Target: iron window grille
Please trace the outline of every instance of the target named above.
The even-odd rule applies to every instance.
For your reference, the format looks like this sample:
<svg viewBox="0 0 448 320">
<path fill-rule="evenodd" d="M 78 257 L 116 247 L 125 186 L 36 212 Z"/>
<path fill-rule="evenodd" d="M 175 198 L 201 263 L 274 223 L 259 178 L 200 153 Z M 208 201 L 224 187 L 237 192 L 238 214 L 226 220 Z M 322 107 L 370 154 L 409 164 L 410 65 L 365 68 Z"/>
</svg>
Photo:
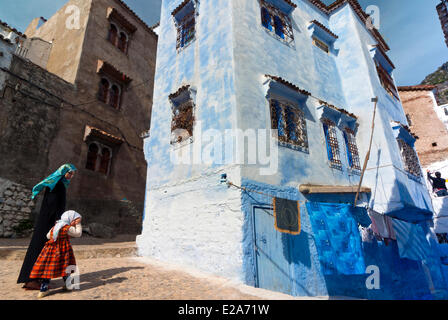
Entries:
<svg viewBox="0 0 448 320">
<path fill-rule="evenodd" d="M 347 155 L 349 166 L 349 167 L 358 171 L 361 171 L 359 155 L 358 148 L 356 142 L 356 138 L 354 133 L 351 129 L 347 128 L 346 128 L 343 133 L 347 151 Z"/>
<path fill-rule="evenodd" d="M 270 102 L 271 124 L 271 128 L 278 131 L 278 139 L 280 144 L 297 150 L 308 151 L 308 143 L 306 121 L 304 112 L 300 109 L 289 104 L 271 98 Z"/>
<path fill-rule="evenodd" d="M 279 9 L 273 5 L 263 0 L 260 0 L 261 14 L 261 19 L 263 27 L 271 33 L 275 34 L 279 38 L 286 42 L 286 43 L 291 44 L 294 42 L 294 37 L 292 25 L 290 17 Z"/>
<path fill-rule="evenodd" d="M 177 42 L 176 47 L 178 51 L 187 46 L 195 39 L 195 11 L 193 11 L 188 14 L 180 21 L 177 24 Z"/>
<path fill-rule="evenodd" d="M 402 139 L 397 139 L 398 144 L 399 144 L 401 155 L 404 165 L 405 171 L 406 171 L 416 177 L 421 177 L 421 170 L 417 154 L 413 147 L 412 147 Z"/>
<path fill-rule="evenodd" d="M 340 154 L 339 143 L 338 143 L 336 127 L 334 122 L 328 119 L 323 119 L 322 121 L 325 138 L 326 141 L 327 155 L 332 167 L 341 168 L 342 164 L 340 158 Z"/>
</svg>

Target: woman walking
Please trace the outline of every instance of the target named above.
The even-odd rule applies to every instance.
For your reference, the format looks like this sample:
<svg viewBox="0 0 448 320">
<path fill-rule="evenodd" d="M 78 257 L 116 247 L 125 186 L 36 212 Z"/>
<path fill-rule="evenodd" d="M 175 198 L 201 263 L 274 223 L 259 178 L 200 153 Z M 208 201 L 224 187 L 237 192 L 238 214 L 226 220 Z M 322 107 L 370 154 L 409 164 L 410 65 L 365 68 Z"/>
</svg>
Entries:
<svg viewBox="0 0 448 320">
<path fill-rule="evenodd" d="M 46 236 L 50 229 L 54 226 L 56 221 L 60 219 L 65 210 L 66 204 L 66 188 L 68 188 L 70 181 L 73 177 L 76 170 L 75 166 L 71 164 L 65 164 L 34 187 L 32 191 L 32 200 L 45 188 L 45 192 L 40 212 L 35 223 L 33 235 L 24 260 L 17 283 L 25 283 L 23 288 L 31 290 L 40 290 L 40 283 L 36 280 L 30 280 L 30 274 L 32 269 L 40 253 L 48 239 Z"/>
</svg>

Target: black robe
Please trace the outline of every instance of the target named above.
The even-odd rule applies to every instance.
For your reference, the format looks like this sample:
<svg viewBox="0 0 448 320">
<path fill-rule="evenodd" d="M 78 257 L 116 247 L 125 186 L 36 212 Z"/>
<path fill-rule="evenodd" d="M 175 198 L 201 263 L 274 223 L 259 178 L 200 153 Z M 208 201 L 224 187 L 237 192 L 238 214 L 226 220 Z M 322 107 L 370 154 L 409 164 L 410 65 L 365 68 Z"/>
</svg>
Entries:
<svg viewBox="0 0 448 320">
<path fill-rule="evenodd" d="M 66 188 L 62 181 L 60 180 L 52 191 L 47 187 L 45 189 L 45 194 L 42 203 L 40 212 L 35 223 L 33 235 L 24 260 L 17 283 L 23 283 L 31 281 L 29 278 L 33 266 L 45 244 L 48 240 L 46 236 L 50 229 L 54 226 L 56 221 L 60 219 L 66 208 Z"/>
</svg>

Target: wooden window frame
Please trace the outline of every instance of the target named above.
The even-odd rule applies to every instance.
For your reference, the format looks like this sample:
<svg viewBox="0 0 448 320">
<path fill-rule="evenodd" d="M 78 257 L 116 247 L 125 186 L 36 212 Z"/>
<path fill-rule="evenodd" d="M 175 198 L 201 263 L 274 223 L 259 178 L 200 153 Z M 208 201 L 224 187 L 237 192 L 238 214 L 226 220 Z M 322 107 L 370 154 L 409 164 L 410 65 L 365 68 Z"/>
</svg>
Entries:
<svg viewBox="0 0 448 320">
<path fill-rule="evenodd" d="M 318 39 L 317 37 L 313 37 L 312 40 L 313 45 L 317 47 L 328 54 L 330 51 L 330 47 L 324 42 Z"/>
</svg>

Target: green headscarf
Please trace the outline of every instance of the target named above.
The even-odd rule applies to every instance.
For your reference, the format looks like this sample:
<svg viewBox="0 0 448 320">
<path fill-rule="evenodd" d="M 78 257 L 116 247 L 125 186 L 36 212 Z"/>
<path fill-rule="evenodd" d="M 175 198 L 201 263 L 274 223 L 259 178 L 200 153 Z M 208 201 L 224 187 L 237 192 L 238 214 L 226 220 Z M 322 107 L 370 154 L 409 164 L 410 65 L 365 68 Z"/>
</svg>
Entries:
<svg viewBox="0 0 448 320">
<path fill-rule="evenodd" d="M 42 181 L 33 187 L 32 194 L 32 199 L 34 199 L 45 187 L 49 187 L 51 191 L 53 190 L 57 183 L 58 183 L 61 179 L 67 189 L 68 185 L 69 187 L 70 181 L 68 180 L 64 177 L 67 172 L 71 172 L 77 170 L 75 166 L 72 164 L 64 164 L 64 165 Z"/>
</svg>

